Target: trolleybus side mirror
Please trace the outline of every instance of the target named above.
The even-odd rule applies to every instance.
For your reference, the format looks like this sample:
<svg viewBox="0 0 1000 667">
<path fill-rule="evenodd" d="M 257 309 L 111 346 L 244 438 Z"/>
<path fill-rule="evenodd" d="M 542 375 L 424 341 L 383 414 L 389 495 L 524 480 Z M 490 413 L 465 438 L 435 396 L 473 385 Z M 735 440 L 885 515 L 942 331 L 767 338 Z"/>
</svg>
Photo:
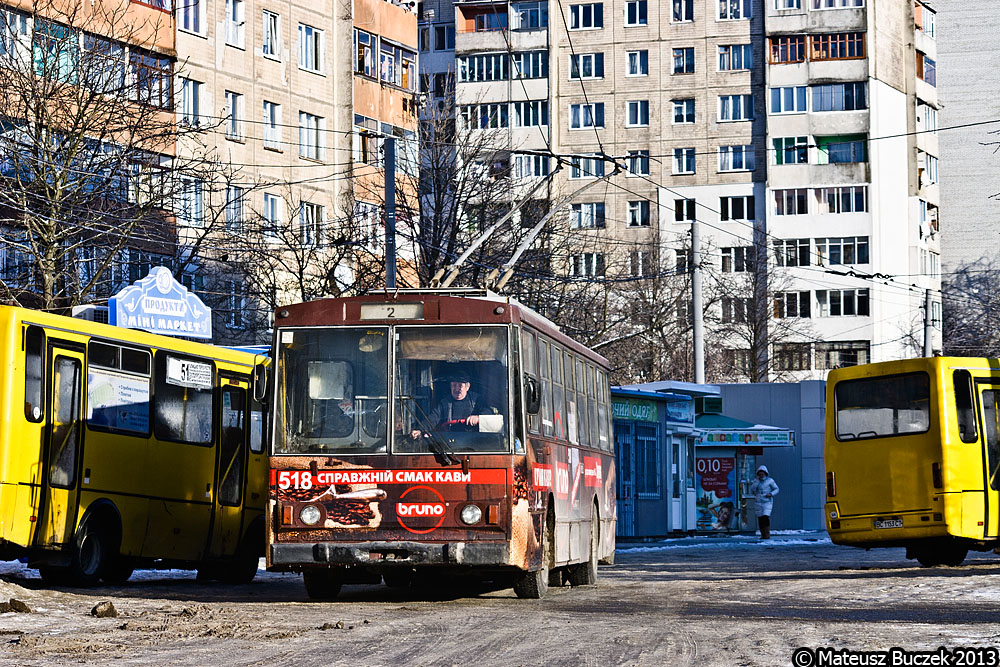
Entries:
<svg viewBox="0 0 1000 667">
<path fill-rule="evenodd" d="M 267 393 L 267 385 L 268 375 L 266 365 L 259 364 L 254 367 L 253 378 L 253 396 L 256 401 L 263 403 Z"/>
<path fill-rule="evenodd" d="M 525 408 L 528 414 L 538 414 L 540 407 L 540 390 L 538 380 L 530 375 L 524 375 Z"/>
</svg>

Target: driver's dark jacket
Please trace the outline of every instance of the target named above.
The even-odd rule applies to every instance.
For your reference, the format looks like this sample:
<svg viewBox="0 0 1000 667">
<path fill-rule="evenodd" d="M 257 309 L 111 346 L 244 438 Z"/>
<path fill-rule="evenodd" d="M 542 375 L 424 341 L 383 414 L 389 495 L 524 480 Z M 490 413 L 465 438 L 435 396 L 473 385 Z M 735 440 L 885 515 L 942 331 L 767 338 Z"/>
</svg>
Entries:
<svg viewBox="0 0 1000 667">
<path fill-rule="evenodd" d="M 463 400 L 456 400 L 450 395 L 438 402 L 427 416 L 427 422 L 426 426 L 430 429 L 435 429 L 443 423 L 455 420 L 463 420 L 472 415 L 495 414 L 499 413 L 496 409 L 488 405 L 486 401 L 473 392 L 469 392 Z M 461 429 L 461 425 L 452 425 L 457 426 Z"/>
</svg>

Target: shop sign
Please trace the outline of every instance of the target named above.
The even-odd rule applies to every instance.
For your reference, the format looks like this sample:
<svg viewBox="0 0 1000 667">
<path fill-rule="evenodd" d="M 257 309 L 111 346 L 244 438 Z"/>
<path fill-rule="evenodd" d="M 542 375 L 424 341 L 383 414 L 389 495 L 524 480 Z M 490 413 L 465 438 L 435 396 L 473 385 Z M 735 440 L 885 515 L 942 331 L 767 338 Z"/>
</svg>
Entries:
<svg viewBox="0 0 1000 667">
<path fill-rule="evenodd" d="M 694 402 L 690 400 L 685 401 L 670 401 L 666 403 L 666 407 L 667 421 L 686 424 L 694 424 L 695 420 L 694 409 Z"/>
<path fill-rule="evenodd" d="M 727 444 L 739 444 L 765 446 L 789 446 L 794 445 L 794 438 L 791 431 L 706 431 L 703 438 L 703 443 L 712 445 Z"/>
<path fill-rule="evenodd" d="M 614 419 L 624 419 L 637 421 L 658 422 L 656 402 L 650 400 L 638 399 L 626 399 L 622 400 L 612 400 Z"/>
<path fill-rule="evenodd" d="M 109 299 L 109 323 L 117 326 L 144 330 L 154 333 L 210 340 L 212 336 L 211 310 L 194 294 L 174 279 L 168 268 L 162 266 L 153 268 L 146 277 L 125 288 Z"/>
</svg>

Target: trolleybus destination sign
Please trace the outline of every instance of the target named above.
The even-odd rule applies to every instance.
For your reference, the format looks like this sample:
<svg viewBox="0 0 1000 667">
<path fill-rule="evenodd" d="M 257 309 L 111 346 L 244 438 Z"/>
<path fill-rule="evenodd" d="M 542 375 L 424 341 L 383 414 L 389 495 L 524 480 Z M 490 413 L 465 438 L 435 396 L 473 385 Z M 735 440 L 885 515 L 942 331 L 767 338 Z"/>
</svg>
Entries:
<svg viewBox="0 0 1000 667">
<path fill-rule="evenodd" d="M 162 267 L 153 267 L 146 277 L 123 289 L 109 300 L 109 323 L 121 327 L 140 329 L 154 333 L 210 340 L 212 336 L 211 309 L 206 306 L 200 298 L 174 279 L 168 268 Z"/>
</svg>

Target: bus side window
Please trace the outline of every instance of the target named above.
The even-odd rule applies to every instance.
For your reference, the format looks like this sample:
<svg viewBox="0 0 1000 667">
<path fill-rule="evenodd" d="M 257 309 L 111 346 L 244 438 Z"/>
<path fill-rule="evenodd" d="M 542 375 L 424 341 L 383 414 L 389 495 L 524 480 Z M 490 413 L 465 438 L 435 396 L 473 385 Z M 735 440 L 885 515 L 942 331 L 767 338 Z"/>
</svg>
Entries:
<svg viewBox="0 0 1000 667">
<path fill-rule="evenodd" d="M 155 356 L 156 369 L 154 385 L 154 432 L 157 439 L 186 443 L 211 446 L 214 429 L 213 388 L 215 381 L 214 364 L 207 362 L 173 356 L 159 351 Z"/>
<path fill-rule="evenodd" d="M 25 379 L 24 383 L 25 395 L 25 417 L 32 422 L 41 422 L 43 418 L 43 363 L 44 333 L 42 329 L 31 325 L 25 332 Z"/>
<path fill-rule="evenodd" d="M 587 405 L 586 386 L 586 382 L 584 370 L 584 361 L 578 357 L 575 362 L 577 401 L 578 429 L 580 444 L 586 446 L 592 446 L 597 444 L 591 441 L 588 423 L 589 423 L 589 413 Z"/>
<path fill-rule="evenodd" d="M 552 387 L 549 370 L 549 343 L 545 340 L 539 339 L 539 353 L 538 357 L 539 367 L 539 372 L 542 388 L 541 387 L 542 398 L 541 415 L 543 436 L 551 437 L 554 433 L 554 425 L 552 407 Z"/>
<path fill-rule="evenodd" d="M 553 343 L 550 347 L 551 351 L 551 371 L 553 406 L 553 420 L 555 424 L 555 437 L 562 440 L 566 439 L 566 418 L 565 398 L 562 383 L 562 350 Z"/>
<path fill-rule="evenodd" d="M 611 445 L 609 437 L 609 430 L 608 393 L 609 389 L 605 372 L 599 370 L 596 377 L 597 381 L 597 388 L 599 431 L 600 449 L 610 449 Z"/>
<path fill-rule="evenodd" d="M 533 379 L 538 377 L 538 373 L 536 359 L 537 347 L 536 336 L 532 333 L 522 328 L 522 371 L 527 376 L 531 376 Z M 533 413 L 528 409 L 528 430 L 532 433 L 538 433 L 540 426 L 539 414 L 537 410 Z M 535 386 L 539 388 L 539 399 L 541 394 L 540 390 L 540 386 L 536 380 Z M 530 405 L 531 401 L 527 400 L 527 405 Z"/>
<path fill-rule="evenodd" d="M 961 440 L 966 443 L 975 443 L 978 439 L 973 394 L 973 382 L 970 372 L 966 370 L 956 370 L 953 375 L 955 400 L 959 432 Z"/>
</svg>

